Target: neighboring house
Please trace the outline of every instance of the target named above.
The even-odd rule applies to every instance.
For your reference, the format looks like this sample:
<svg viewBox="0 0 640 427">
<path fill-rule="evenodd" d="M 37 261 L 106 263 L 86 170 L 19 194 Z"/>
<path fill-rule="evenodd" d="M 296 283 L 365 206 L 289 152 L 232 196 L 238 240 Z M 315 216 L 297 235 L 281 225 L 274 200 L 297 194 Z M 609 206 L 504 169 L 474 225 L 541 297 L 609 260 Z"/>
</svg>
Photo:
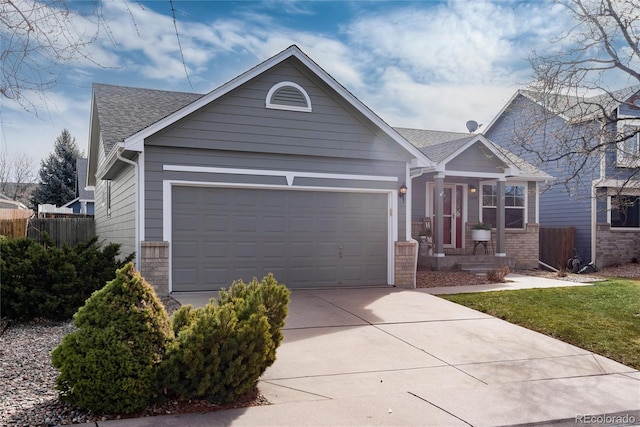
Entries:
<svg viewBox="0 0 640 427">
<path fill-rule="evenodd" d="M 2 184 L 2 189 L 0 194 L 2 194 L 4 199 L 14 200 L 28 207 L 30 204 L 30 199 L 32 191 L 36 188 L 37 184 L 35 183 L 24 183 L 6 182 Z"/>
<path fill-rule="evenodd" d="M 475 186 L 489 198 L 514 190 L 510 203 L 525 203 L 517 233 L 535 233 L 536 202 L 535 181 L 550 178 L 544 174 L 526 172 L 481 135 L 465 135 L 467 141 L 456 145 L 456 151 L 411 137 L 409 130 L 393 129 L 301 51 L 294 45 L 205 95 L 94 84 L 91 117 L 87 185 L 95 187 L 95 231 L 101 238 L 122 244 L 123 254 L 135 251 L 138 269 L 161 292 L 216 290 L 239 278 L 246 280 L 273 272 L 276 278 L 293 288 L 336 286 L 404 285 L 415 281 L 415 265 L 402 255 L 415 247 L 411 239 L 412 224 L 432 211 L 425 199 L 431 180 L 439 193 L 462 190 L 466 199 L 468 187 Z M 508 231 L 505 238 L 505 210 L 498 212 L 501 202 L 483 208 L 484 215 L 497 220 L 495 255 L 509 255 Z M 466 223 L 479 220 L 480 192 L 465 209 L 463 230 L 455 228 L 464 239 L 463 248 L 471 254 Z M 435 258 L 444 258 L 448 246 L 444 228 L 437 233 Z M 444 218 L 447 207 L 436 201 L 433 213 Z M 515 176 L 520 186 L 510 185 Z"/>
<path fill-rule="evenodd" d="M 640 149 L 637 135 L 619 144 L 608 144 L 605 149 L 597 149 L 595 155 L 585 156 L 581 153 L 586 149 L 606 142 L 611 138 L 617 138 L 631 126 L 640 126 L 640 108 L 635 106 L 637 88 L 628 88 L 614 94 L 615 98 L 627 101 L 614 103 L 604 96 L 579 99 L 574 97 L 554 97 L 550 103 L 541 93 L 523 90 L 518 91 L 485 129 L 484 134 L 494 142 L 532 162 L 536 162 L 537 152 L 543 152 L 545 156 L 558 158 L 539 166 L 558 180 L 540 194 L 540 225 L 544 227 L 575 227 L 575 250 L 585 263 L 590 262 L 599 267 L 629 261 L 639 256 L 640 234 L 640 181 L 637 177 Z M 619 120 L 603 131 L 603 113 Z"/>
<path fill-rule="evenodd" d="M 88 162 L 86 158 L 77 158 L 76 163 L 76 180 L 75 187 L 76 185 L 75 198 L 61 207 L 70 208 L 74 214 L 90 215 L 94 215 L 94 191 L 93 187 L 86 186 L 87 178 L 87 172 Z"/>
<path fill-rule="evenodd" d="M 16 200 L 14 200 L 7 196 L 3 194 L 0 194 L 0 209 L 16 209 L 27 210 L 28 208 L 27 206 L 20 202 Z"/>
</svg>

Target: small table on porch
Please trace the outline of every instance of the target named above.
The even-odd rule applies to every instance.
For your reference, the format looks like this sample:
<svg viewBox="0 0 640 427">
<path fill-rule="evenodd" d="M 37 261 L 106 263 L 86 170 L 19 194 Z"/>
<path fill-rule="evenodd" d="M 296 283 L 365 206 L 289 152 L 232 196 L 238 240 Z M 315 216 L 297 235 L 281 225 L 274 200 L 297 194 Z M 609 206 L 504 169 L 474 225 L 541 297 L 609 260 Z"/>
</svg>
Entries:
<svg viewBox="0 0 640 427">
<path fill-rule="evenodd" d="M 473 254 L 474 256 L 476 253 L 476 249 L 479 244 L 483 245 L 484 247 L 485 254 L 488 254 L 488 249 L 487 245 L 488 241 L 474 241 L 474 245 Z"/>
</svg>

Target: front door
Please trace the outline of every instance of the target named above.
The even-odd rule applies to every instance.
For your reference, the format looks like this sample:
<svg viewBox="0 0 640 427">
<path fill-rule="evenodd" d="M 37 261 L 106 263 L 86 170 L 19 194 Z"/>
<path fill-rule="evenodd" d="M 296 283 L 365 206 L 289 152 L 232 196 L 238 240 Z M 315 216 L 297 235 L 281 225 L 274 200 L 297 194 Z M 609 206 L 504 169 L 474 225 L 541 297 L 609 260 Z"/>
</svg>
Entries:
<svg viewBox="0 0 640 427">
<path fill-rule="evenodd" d="M 463 211 L 464 207 L 463 198 L 464 187 L 462 185 L 450 184 L 445 184 L 443 190 L 443 243 L 444 247 L 453 248 L 462 248 L 463 216 Z M 437 220 L 434 217 L 435 193 L 433 184 L 430 184 L 430 191 L 432 195 L 430 210 L 430 214 L 433 224 L 437 224 Z"/>
</svg>

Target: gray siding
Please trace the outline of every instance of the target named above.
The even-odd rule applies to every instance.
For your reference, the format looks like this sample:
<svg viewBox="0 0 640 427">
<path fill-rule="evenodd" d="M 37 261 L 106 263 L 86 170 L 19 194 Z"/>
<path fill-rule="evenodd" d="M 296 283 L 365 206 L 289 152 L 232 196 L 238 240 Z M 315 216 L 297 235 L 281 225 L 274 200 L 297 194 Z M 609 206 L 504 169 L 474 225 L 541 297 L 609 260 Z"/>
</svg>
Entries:
<svg viewBox="0 0 640 427">
<path fill-rule="evenodd" d="M 354 174 L 398 177 L 398 181 L 385 183 L 365 181 L 358 182 L 311 178 L 297 178 L 293 185 L 375 188 L 397 190 L 405 179 L 407 154 L 395 141 L 378 133 L 375 126 L 343 100 L 319 79 L 301 72 L 295 59 L 290 59 L 264 73 L 241 87 L 208 105 L 145 141 L 145 239 L 150 240 L 162 240 L 162 180 L 172 179 L 281 185 L 285 184 L 282 178 L 258 176 L 228 176 L 217 174 L 173 172 L 163 171 L 164 164 L 345 174 Z M 264 108 L 266 96 L 272 85 L 287 80 L 302 86 L 310 96 L 313 112 L 299 112 Z M 399 240 L 405 240 L 404 205 L 399 202 Z"/>
<path fill-rule="evenodd" d="M 476 143 L 473 145 L 446 164 L 445 170 L 459 171 L 480 172 L 492 173 L 501 172 L 499 168 L 504 166 L 504 163 L 499 159 L 481 143 Z"/>
<path fill-rule="evenodd" d="M 587 261 L 591 258 L 591 181 L 599 176 L 599 159 L 595 158 L 587 160 L 579 180 L 573 180 L 566 186 L 565 181 L 570 178 L 575 163 L 585 159 L 577 157 L 550 162 L 541 162 L 536 152 L 540 151 L 548 155 L 559 154 L 558 147 L 553 138 L 554 133 L 563 131 L 567 129 L 577 135 L 582 130 L 578 127 L 567 127 L 562 119 L 556 116 L 550 116 L 534 103 L 519 95 L 501 117 L 486 134 L 487 138 L 511 151 L 556 178 L 556 182 L 547 188 L 541 183 L 540 206 L 540 225 L 544 227 L 567 227 L 572 226 L 576 228 L 576 236 L 575 247 Z"/>
<path fill-rule="evenodd" d="M 295 60 L 289 60 L 207 106 L 146 141 L 147 145 L 254 152 L 278 154 L 385 160 L 390 159 L 409 159 L 396 143 L 389 143 L 389 139 L 377 134 L 374 126 L 347 105 L 342 100 L 320 81 L 302 74 L 295 66 Z M 308 93 L 312 102 L 313 112 L 297 112 L 269 109 L 265 108 L 266 94 L 273 85 L 284 80 L 292 81 L 302 86 Z"/>
<path fill-rule="evenodd" d="M 97 179 L 95 189 L 95 213 L 96 233 L 100 239 L 121 244 L 121 256 L 125 256 L 135 251 L 135 173 L 133 166 L 128 165 L 118 176 L 112 180 L 111 189 L 111 216 L 107 218 L 107 181 Z"/>
</svg>

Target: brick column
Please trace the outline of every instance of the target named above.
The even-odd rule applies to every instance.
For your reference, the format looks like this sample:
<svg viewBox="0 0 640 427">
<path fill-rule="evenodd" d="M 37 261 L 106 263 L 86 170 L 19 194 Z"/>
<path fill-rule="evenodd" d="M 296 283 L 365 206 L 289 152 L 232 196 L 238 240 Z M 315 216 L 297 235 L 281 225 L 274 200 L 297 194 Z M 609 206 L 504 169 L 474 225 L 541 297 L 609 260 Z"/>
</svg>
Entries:
<svg viewBox="0 0 640 427">
<path fill-rule="evenodd" d="M 141 274 L 154 288 L 157 294 L 161 296 L 165 296 L 169 294 L 169 243 L 165 241 L 141 241 L 140 267 L 139 270 Z"/>
<path fill-rule="evenodd" d="M 401 287 L 416 288 L 416 273 L 417 267 L 418 245 L 417 241 L 407 241 L 401 242 L 395 242 L 395 251 L 394 260 L 395 270 L 394 281 L 396 287 Z"/>
</svg>

